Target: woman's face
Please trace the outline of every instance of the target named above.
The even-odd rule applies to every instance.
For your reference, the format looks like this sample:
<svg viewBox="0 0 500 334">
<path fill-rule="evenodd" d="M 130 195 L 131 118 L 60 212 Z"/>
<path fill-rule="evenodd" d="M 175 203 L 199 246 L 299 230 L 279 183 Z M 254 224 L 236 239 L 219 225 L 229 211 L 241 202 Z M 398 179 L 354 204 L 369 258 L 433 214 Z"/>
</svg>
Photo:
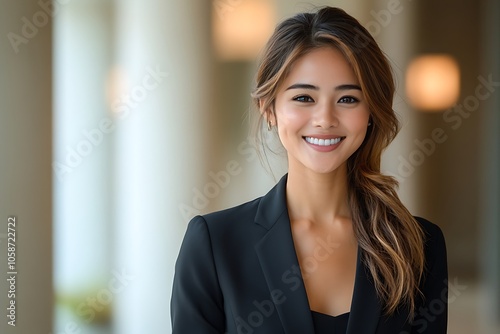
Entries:
<svg viewBox="0 0 500 334">
<path fill-rule="evenodd" d="M 280 139 L 288 153 L 289 169 L 306 169 L 318 173 L 331 173 L 340 167 L 344 168 L 347 160 L 361 145 L 366 135 L 370 113 L 357 79 L 352 69 L 340 51 L 331 47 L 324 47 L 313 50 L 300 58 L 294 63 L 289 74 L 279 88 L 275 102 L 275 109 L 276 123 Z"/>
</svg>

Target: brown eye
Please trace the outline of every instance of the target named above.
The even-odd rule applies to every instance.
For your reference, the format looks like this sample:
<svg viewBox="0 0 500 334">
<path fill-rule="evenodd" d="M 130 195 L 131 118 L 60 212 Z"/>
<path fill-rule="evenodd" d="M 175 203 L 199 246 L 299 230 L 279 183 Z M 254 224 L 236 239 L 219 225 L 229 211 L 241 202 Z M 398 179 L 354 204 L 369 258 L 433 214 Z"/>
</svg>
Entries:
<svg viewBox="0 0 500 334">
<path fill-rule="evenodd" d="M 301 96 L 297 96 L 293 98 L 294 101 L 303 102 L 314 102 L 314 100 L 310 97 L 306 95 L 299 95 Z"/>
<path fill-rule="evenodd" d="M 356 98 L 352 96 L 344 96 L 337 102 L 340 103 L 345 103 L 350 104 L 359 102 L 360 101 Z"/>
</svg>

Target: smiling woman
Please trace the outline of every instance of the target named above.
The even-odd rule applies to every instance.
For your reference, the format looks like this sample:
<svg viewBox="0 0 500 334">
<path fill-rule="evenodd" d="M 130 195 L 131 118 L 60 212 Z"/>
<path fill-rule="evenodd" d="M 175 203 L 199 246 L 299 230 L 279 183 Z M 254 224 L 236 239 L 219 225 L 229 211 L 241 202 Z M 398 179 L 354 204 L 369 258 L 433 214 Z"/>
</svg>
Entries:
<svg viewBox="0 0 500 334">
<path fill-rule="evenodd" d="M 256 88 L 252 94 L 261 114 L 260 123 L 267 123 L 268 130 L 276 132 L 288 155 L 288 174 L 265 196 L 233 208 L 193 218 L 189 225 L 177 260 L 172 299 L 172 333 L 447 333 L 447 263 L 444 239 L 440 228 L 422 218 L 413 217 L 400 201 L 395 190 L 398 182 L 380 172 L 381 154 L 398 132 L 398 122 L 393 107 L 394 83 L 388 62 L 373 38 L 356 20 L 338 8 L 326 7 L 315 12 L 299 14 L 280 23 L 268 42 L 258 71 Z"/>
<path fill-rule="evenodd" d="M 279 137 L 288 154 L 289 162 L 289 170 L 293 169 L 302 174 L 311 171 L 318 173 L 328 173 L 340 170 L 345 176 L 347 158 L 351 156 L 360 146 L 366 135 L 370 114 L 357 79 L 351 67 L 342 54 L 337 49 L 329 47 L 322 47 L 311 51 L 298 59 L 278 91 L 275 103 L 276 111 L 275 115 L 269 110 L 263 110 L 272 124 L 278 124 Z M 331 154 L 318 154 L 318 152 L 331 152 Z"/>
</svg>

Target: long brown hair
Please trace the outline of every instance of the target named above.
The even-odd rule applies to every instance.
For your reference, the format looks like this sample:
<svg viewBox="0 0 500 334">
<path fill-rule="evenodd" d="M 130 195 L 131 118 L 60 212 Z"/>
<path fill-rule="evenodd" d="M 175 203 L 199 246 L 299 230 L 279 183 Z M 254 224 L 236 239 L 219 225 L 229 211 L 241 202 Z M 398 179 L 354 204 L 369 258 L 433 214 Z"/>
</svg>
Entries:
<svg viewBox="0 0 500 334">
<path fill-rule="evenodd" d="M 392 106 L 395 87 L 392 71 L 386 58 L 369 32 L 355 19 L 341 9 L 324 6 L 313 13 L 302 13 L 286 20 L 277 26 L 266 46 L 258 70 L 256 88 L 252 94 L 257 105 L 264 103 L 261 109 L 274 113 L 274 104 L 278 88 L 286 77 L 295 61 L 303 55 L 316 48 L 328 46 L 336 48 L 341 51 L 351 66 L 359 81 L 370 111 L 371 125 L 361 146 L 347 161 L 349 191 L 348 198 L 356 237 L 362 252 L 362 259 L 372 275 L 378 296 L 385 302 L 385 312 L 390 315 L 401 305 L 408 307 L 411 316 L 414 312 L 421 278 L 424 269 L 423 232 L 419 224 L 401 202 L 396 192 L 398 184 L 394 178 L 381 174 L 380 170 L 381 154 L 399 132 L 399 123 Z M 265 117 L 260 117 L 261 128 Z"/>
</svg>

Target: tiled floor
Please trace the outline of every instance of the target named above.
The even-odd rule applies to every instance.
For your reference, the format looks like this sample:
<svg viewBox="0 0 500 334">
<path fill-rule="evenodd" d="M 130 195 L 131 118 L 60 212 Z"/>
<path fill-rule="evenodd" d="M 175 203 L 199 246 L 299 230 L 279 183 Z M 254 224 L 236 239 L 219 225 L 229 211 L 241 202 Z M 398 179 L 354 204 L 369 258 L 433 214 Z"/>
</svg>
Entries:
<svg viewBox="0 0 500 334">
<path fill-rule="evenodd" d="M 500 334 L 500 324 L 494 324 L 488 318 L 486 311 L 488 307 L 486 302 L 487 294 L 484 288 L 476 283 L 468 283 L 470 282 L 464 284 L 468 287 L 462 291 L 457 295 L 455 300 L 450 299 L 449 310 L 449 320 L 448 333 L 453 334 Z M 451 289 L 450 291 L 450 296 L 453 296 Z"/>
</svg>

